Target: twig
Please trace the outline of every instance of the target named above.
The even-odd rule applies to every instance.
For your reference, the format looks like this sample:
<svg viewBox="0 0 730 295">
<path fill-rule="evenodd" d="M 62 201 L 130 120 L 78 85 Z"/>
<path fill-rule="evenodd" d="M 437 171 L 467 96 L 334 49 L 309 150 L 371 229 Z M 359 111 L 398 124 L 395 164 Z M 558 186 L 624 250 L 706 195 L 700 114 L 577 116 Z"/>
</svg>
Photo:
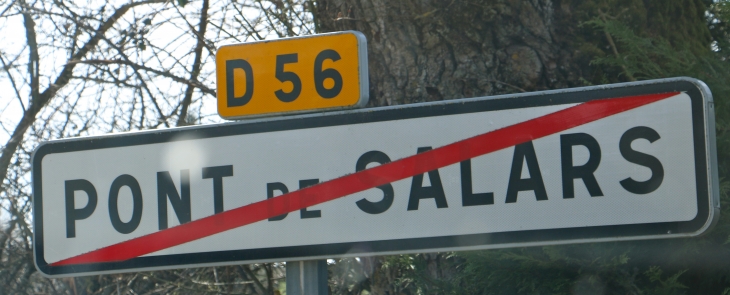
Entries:
<svg viewBox="0 0 730 295">
<path fill-rule="evenodd" d="M 497 80 L 494 80 L 490 79 L 485 81 L 492 82 L 504 85 L 517 90 L 521 92 L 528 92 L 522 88 L 516 86 L 508 83 Z"/>
<path fill-rule="evenodd" d="M 106 60 L 94 59 L 89 59 L 85 60 L 73 60 L 68 62 L 69 64 L 73 63 L 94 64 L 120 64 L 127 65 L 133 68 L 146 71 L 151 72 L 158 75 L 169 78 L 177 82 L 188 85 L 192 85 L 198 88 L 203 92 L 207 94 L 215 96 L 216 94 L 215 90 L 209 88 L 201 83 L 197 81 L 193 81 L 173 75 L 166 71 L 159 70 L 151 68 L 120 59 L 110 59 Z"/>
<path fill-rule="evenodd" d="M 605 29 L 605 25 L 603 30 L 606 38 L 609 43 L 612 50 L 615 56 L 618 60 L 622 60 L 620 55 L 618 51 L 617 52 L 617 47 L 612 37 L 609 32 Z M 632 75 L 628 69 L 625 64 L 621 63 L 621 66 L 628 79 L 631 81 L 636 81 L 635 77 Z M 605 13 L 600 9 L 597 11 L 599 12 L 599 16 L 604 23 L 604 26 L 607 22 L 607 14 Z"/>
</svg>

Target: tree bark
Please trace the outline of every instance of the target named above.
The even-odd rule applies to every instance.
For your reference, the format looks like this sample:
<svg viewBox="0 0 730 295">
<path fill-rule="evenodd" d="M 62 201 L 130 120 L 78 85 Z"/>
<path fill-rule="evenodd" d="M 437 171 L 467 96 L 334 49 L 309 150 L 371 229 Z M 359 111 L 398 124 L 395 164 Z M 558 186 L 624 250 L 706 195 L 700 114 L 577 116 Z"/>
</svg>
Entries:
<svg viewBox="0 0 730 295">
<path fill-rule="evenodd" d="M 582 24 L 587 21 L 602 17 L 628 24 L 639 36 L 667 40 L 673 44 L 682 42 L 692 51 L 707 51 L 710 39 L 704 17 L 705 8 L 701 0 L 593 0 L 494 0 L 490 1 L 384 0 L 318 0 L 313 10 L 316 28 L 321 32 L 357 30 L 367 37 L 370 87 L 370 106 L 398 105 L 411 103 L 573 87 L 624 81 L 634 79 L 625 69 L 591 66 L 590 62 L 597 56 L 613 55 L 620 56 L 622 49 L 610 34 Z M 387 258 L 374 257 L 364 260 L 374 272 L 368 277 L 372 294 L 405 294 L 396 283 L 403 274 L 399 269 L 387 266 Z M 425 254 L 416 256 L 422 265 L 424 278 L 435 282 L 449 277 L 452 272 L 442 255 Z"/>
<path fill-rule="evenodd" d="M 573 52 L 565 47 L 555 34 L 553 1 L 547 0 L 521 1 L 492 1 L 478 4 L 470 1 L 437 1 L 421 0 L 399 1 L 375 0 L 323 0 L 318 2 L 315 13 L 319 28 L 323 31 L 358 30 L 367 36 L 372 106 L 393 105 L 409 103 L 568 87 L 579 85 L 580 66 L 575 66 Z"/>
<path fill-rule="evenodd" d="M 547 0 L 519 1 L 491 1 L 487 2 L 410 0 L 402 1 L 372 0 L 322 0 L 317 2 L 315 13 L 318 28 L 323 31 L 357 30 L 365 34 L 368 44 L 370 91 L 370 106 L 393 105 L 570 87 L 580 85 L 581 72 L 587 65 L 587 61 L 576 61 L 575 52 L 556 35 L 553 1 Z M 394 267 L 383 267 L 388 263 L 384 257 L 373 257 L 366 260 L 373 270 L 369 280 L 370 292 L 374 294 L 410 294 L 407 287 L 397 283 L 405 270 Z M 447 267 L 440 269 L 445 259 L 443 255 L 426 254 L 415 257 L 421 260 L 428 281 L 446 280 L 453 271 Z"/>
</svg>

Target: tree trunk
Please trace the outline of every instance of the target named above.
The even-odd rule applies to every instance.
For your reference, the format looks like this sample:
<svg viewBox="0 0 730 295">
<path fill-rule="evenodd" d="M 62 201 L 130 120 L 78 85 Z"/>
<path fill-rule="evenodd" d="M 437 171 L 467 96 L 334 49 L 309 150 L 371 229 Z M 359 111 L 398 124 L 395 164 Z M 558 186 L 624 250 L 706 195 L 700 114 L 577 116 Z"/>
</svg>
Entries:
<svg viewBox="0 0 730 295">
<path fill-rule="evenodd" d="M 470 1 L 433 1 L 423 0 L 401 1 L 375 0 L 318 0 L 316 15 L 320 31 L 358 30 L 367 36 L 370 83 L 370 106 L 393 105 L 569 87 L 579 85 L 581 68 L 573 60 L 573 51 L 564 49 L 555 33 L 553 3 L 549 0 L 519 1 L 492 1 L 488 3 L 476 4 Z M 368 260 L 375 270 L 370 277 L 370 293 L 375 294 L 411 294 L 401 280 L 407 270 L 388 264 L 386 258 L 374 257 Z M 425 254 L 414 257 L 423 265 L 427 279 L 436 281 L 446 279 L 451 270 L 440 269 L 444 255 Z"/>
<path fill-rule="evenodd" d="M 322 31 L 357 30 L 367 36 L 371 92 L 371 106 L 393 105 L 420 102 L 569 87 L 579 85 L 580 69 L 571 65 L 575 64 L 572 50 L 564 49 L 554 27 L 554 8 L 551 0 L 517 1 L 494 1 L 478 4 L 471 1 L 433 1 L 423 0 L 401 1 L 373 0 L 318 0 L 317 11 L 318 28 Z"/>
<path fill-rule="evenodd" d="M 596 57 L 611 55 L 620 58 L 625 56 L 618 37 L 586 24 L 590 20 L 617 21 L 627 25 L 639 36 L 666 40 L 673 44 L 686 43 L 683 48 L 698 52 L 709 49 L 710 39 L 704 16 L 705 9 L 702 0 L 499 0 L 486 1 L 402 0 L 318 0 L 313 10 L 317 30 L 321 32 L 356 30 L 365 34 L 368 44 L 370 91 L 370 106 L 381 106 L 563 88 L 635 80 L 626 67 L 595 67 L 589 63 Z M 365 260 L 374 271 L 369 277 L 371 294 L 411 294 L 403 291 L 402 279 L 403 270 L 388 264 L 388 258 L 375 257 Z M 418 255 L 427 280 L 437 281 L 453 273 L 453 264 L 441 270 L 444 255 Z"/>
</svg>

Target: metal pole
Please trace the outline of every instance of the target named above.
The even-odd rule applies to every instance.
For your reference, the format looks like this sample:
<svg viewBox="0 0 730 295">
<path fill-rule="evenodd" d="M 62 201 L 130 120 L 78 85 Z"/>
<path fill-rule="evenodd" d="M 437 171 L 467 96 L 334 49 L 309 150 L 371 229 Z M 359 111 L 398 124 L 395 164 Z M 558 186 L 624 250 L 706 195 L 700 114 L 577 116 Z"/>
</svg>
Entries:
<svg viewBox="0 0 730 295">
<path fill-rule="evenodd" d="M 326 260 L 312 260 L 310 261 L 296 261 L 286 262 L 286 295 L 328 295 L 328 276 Z"/>
</svg>

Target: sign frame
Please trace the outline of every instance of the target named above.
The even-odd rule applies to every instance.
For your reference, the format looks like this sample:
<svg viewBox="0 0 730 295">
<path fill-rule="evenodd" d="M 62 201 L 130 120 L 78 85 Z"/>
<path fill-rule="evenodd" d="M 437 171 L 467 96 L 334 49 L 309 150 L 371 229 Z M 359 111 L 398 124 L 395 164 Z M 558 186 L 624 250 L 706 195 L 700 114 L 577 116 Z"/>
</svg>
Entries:
<svg viewBox="0 0 730 295">
<path fill-rule="evenodd" d="M 698 236 L 710 229 L 718 221 L 720 210 L 714 118 L 714 105 L 709 88 L 701 81 L 691 78 L 681 77 L 657 80 L 537 92 L 424 103 L 367 109 L 301 115 L 282 118 L 269 118 L 229 123 L 56 140 L 42 143 L 35 150 L 32 157 L 34 228 L 34 261 L 38 270 L 45 276 L 54 277 L 156 270 L 176 268 L 213 266 L 282 261 L 322 259 L 326 258 L 487 249 L 646 239 L 655 239 Z M 691 100 L 691 106 L 698 213 L 691 221 L 548 229 L 453 236 L 447 236 L 298 246 L 139 257 L 119 262 L 53 266 L 44 260 L 43 216 L 42 159 L 49 154 L 160 143 L 192 137 L 199 139 L 268 132 L 396 120 L 552 105 L 570 104 L 610 98 L 677 91 L 687 93 Z"/>
<path fill-rule="evenodd" d="M 224 45 L 217 49 L 216 60 L 216 74 L 217 88 L 216 92 L 217 102 L 217 111 L 220 117 L 227 120 L 251 119 L 256 118 L 286 115 L 293 115 L 307 113 L 362 108 L 369 102 L 369 78 L 368 63 L 367 40 L 364 34 L 358 31 L 351 30 L 343 31 L 302 36 L 282 38 L 273 40 L 266 40 Z M 273 44 L 283 44 L 287 42 L 292 42 L 333 37 L 342 35 L 351 35 L 356 39 L 357 45 L 358 67 L 357 71 L 359 76 L 359 98 L 355 104 L 339 106 L 314 108 L 286 111 L 281 110 L 250 114 L 224 115 L 221 110 L 231 107 L 221 107 L 224 103 L 223 92 L 226 92 L 230 89 L 224 89 L 223 83 L 221 83 L 221 72 L 225 72 L 225 69 L 220 69 L 219 52 L 229 50 L 238 47 L 244 47 Z M 271 100 L 276 100 L 274 93 L 271 93 Z M 292 72 L 284 72 L 290 76 Z M 226 78 L 224 82 L 229 83 Z M 227 103 L 228 98 L 224 99 Z"/>
</svg>

